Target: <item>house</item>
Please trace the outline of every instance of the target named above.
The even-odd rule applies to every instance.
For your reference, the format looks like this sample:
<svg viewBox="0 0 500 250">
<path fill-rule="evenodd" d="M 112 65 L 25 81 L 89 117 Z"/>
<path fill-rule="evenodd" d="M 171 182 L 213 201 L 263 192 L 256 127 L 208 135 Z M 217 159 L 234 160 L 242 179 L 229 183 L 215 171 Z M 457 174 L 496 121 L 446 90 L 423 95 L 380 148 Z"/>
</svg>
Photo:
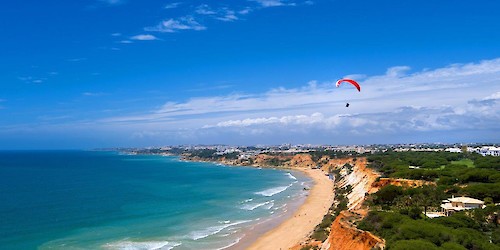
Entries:
<svg viewBox="0 0 500 250">
<path fill-rule="evenodd" d="M 446 148 L 445 150 L 446 152 L 457 153 L 462 153 L 462 150 L 459 148 Z"/>
<path fill-rule="evenodd" d="M 496 157 L 500 156 L 500 147 L 490 146 L 484 146 L 479 148 L 480 147 L 474 148 L 468 147 L 467 150 L 469 152 L 473 152 L 478 153 L 484 156 L 488 156 L 488 155 L 492 156 L 496 156 Z"/>
<path fill-rule="evenodd" d="M 468 197 L 452 197 L 452 198 L 445 200 L 443 200 L 443 202 L 441 206 L 442 213 L 446 216 L 448 216 L 456 212 L 472 209 L 478 208 L 482 208 L 484 206 L 484 202 L 480 200 Z"/>
<path fill-rule="evenodd" d="M 500 147 L 497 147 L 492 146 L 488 147 L 482 147 L 479 151 L 480 154 L 484 156 L 490 155 L 491 156 L 500 156 Z"/>
</svg>

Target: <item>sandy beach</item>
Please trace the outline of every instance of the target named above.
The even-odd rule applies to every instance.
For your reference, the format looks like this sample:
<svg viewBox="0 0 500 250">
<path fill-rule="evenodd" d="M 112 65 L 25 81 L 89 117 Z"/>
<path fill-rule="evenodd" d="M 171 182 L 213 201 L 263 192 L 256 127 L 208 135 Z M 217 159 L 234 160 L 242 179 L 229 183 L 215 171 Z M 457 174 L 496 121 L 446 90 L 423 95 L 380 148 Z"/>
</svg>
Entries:
<svg viewBox="0 0 500 250">
<path fill-rule="evenodd" d="M 292 217 L 288 219 L 275 228 L 260 237 L 252 244 L 247 249 L 269 250 L 288 249 L 296 245 L 306 238 L 322 220 L 333 202 L 333 183 L 324 172 L 318 169 L 296 169 L 305 173 L 314 180 L 314 185 L 310 191 L 306 201 L 299 208 Z"/>
</svg>

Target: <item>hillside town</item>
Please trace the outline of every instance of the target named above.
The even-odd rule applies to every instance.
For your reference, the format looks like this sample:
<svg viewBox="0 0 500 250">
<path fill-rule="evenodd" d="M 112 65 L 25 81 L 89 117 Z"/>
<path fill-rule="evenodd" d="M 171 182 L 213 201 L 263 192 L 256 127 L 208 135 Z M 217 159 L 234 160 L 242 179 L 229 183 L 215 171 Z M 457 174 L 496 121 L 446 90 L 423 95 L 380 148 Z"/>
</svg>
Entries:
<svg viewBox="0 0 500 250">
<path fill-rule="evenodd" d="M 399 152 L 438 152 L 442 151 L 456 153 L 476 153 L 485 156 L 500 156 L 500 145 L 496 144 L 451 144 L 429 143 L 423 143 L 421 144 L 385 144 L 363 145 L 339 145 L 335 146 L 331 145 L 293 144 L 284 144 L 273 146 L 262 145 L 250 146 L 209 145 L 190 145 L 168 146 L 137 148 L 120 148 L 119 151 L 134 154 L 177 154 L 184 151 L 211 150 L 217 155 L 237 155 L 239 159 L 244 159 L 261 154 L 283 153 L 288 154 L 307 153 L 313 151 L 329 151 L 342 152 L 348 155 L 372 154 L 377 153 L 390 151 Z"/>
</svg>

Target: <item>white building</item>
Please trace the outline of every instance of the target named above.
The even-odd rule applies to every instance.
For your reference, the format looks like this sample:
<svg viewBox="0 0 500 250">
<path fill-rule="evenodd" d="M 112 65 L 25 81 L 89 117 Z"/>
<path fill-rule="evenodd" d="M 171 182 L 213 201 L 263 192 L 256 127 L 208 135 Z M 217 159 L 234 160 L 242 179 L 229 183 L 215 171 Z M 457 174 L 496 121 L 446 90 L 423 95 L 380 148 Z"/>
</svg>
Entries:
<svg viewBox="0 0 500 250">
<path fill-rule="evenodd" d="M 480 200 L 468 197 L 452 197 L 452 198 L 445 200 L 443 200 L 443 202 L 441 206 L 442 212 L 445 216 L 448 216 L 456 212 L 458 212 L 466 210 L 478 208 L 482 208 L 484 206 L 484 202 Z"/>
<path fill-rule="evenodd" d="M 488 146 L 484 147 L 482 147 L 479 151 L 480 154 L 484 156 L 488 155 L 495 156 L 500 156 L 500 147 Z"/>
<path fill-rule="evenodd" d="M 461 153 L 463 151 L 459 148 L 448 148 L 444 150 L 447 152 L 457 153 Z"/>
<path fill-rule="evenodd" d="M 491 156 L 500 156 L 500 147 L 490 146 L 485 146 L 478 148 L 480 147 L 474 148 L 468 147 L 467 150 L 469 152 L 473 152 L 478 153 L 484 156 L 490 155 Z"/>
</svg>

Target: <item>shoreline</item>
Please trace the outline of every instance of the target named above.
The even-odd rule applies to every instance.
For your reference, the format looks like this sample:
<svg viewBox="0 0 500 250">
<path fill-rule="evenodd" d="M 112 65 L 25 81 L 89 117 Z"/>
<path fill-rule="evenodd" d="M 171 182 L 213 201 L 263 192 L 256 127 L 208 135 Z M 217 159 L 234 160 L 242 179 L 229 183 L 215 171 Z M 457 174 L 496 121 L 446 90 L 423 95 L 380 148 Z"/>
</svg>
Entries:
<svg viewBox="0 0 500 250">
<path fill-rule="evenodd" d="M 259 237 L 245 249 L 251 250 L 256 249 L 262 250 L 263 249 L 275 250 L 280 249 L 289 249 L 299 244 L 308 238 L 318 224 L 320 224 L 326 214 L 333 203 L 334 183 L 325 174 L 321 169 L 315 169 L 293 168 L 304 173 L 313 180 L 314 184 L 309 193 L 304 203 L 300 205 L 293 215 Z M 240 244 L 235 244 L 235 249 Z"/>
<path fill-rule="evenodd" d="M 241 239 L 235 244 L 223 249 L 232 250 L 234 249 L 265 250 L 289 249 L 307 240 L 314 230 L 322 221 L 324 217 L 334 202 L 334 182 L 327 176 L 323 170 L 318 169 L 291 167 L 272 167 L 266 166 L 263 168 L 270 168 L 286 170 L 299 171 L 309 177 L 313 181 L 313 185 L 309 190 L 308 194 L 302 204 L 296 204 L 293 214 L 284 214 L 282 218 L 271 219 L 267 224 L 254 226 L 246 232 L 247 235 Z M 193 162 L 204 162 L 216 164 L 222 164 L 230 166 L 237 166 L 257 168 L 262 167 L 255 165 L 247 165 L 233 164 L 226 162 L 205 160 L 179 156 L 179 160 Z"/>
</svg>

